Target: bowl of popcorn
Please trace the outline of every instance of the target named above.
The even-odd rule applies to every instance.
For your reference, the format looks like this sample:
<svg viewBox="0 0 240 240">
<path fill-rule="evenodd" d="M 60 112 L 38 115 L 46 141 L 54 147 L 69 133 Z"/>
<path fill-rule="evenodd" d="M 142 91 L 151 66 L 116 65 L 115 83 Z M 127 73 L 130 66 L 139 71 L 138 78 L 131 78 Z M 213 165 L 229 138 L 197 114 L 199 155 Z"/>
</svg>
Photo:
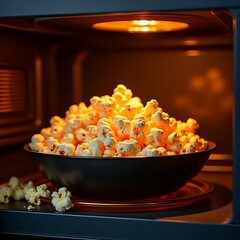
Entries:
<svg viewBox="0 0 240 240">
<path fill-rule="evenodd" d="M 50 125 L 32 136 L 31 142 L 24 145 L 24 149 L 28 152 L 43 174 L 53 185 L 60 187 L 65 187 L 75 194 L 84 198 L 118 200 L 152 198 L 172 193 L 182 187 L 199 173 L 216 147 L 216 144 L 201 137 L 196 133 L 199 125 L 195 119 L 189 117 L 186 122 L 173 118 L 161 108 L 156 100 L 152 99 L 144 105 L 139 97 L 134 97 L 132 91 L 122 84 L 118 84 L 111 95 L 97 96 L 91 97 L 89 107 L 83 102 L 71 105 L 63 118 L 59 116 L 53 116 L 50 120 Z"/>
</svg>

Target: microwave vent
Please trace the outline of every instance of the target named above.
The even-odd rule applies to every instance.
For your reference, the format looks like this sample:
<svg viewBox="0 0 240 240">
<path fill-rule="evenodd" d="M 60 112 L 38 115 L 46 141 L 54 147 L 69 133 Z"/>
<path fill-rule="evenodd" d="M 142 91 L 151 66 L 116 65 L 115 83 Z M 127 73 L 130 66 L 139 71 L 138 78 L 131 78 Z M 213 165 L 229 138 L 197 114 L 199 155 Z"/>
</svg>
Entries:
<svg viewBox="0 0 240 240">
<path fill-rule="evenodd" d="M 27 66 L 6 66 L 2 65 L 4 66 L 0 66 L 0 149 L 5 146 L 12 145 L 18 143 L 27 141 L 31 136 L 33 131 L 37 129 L 41 123 L 41 117 L 35 109 L 35 103 L 39 104 L 39 100 L 36 96 L 35 84 L 32 83 L 32 77 L 30 68 Z"/>
<path fill-rule="evenodd" d="M 0 69 L 0 113 L 21 112 L 26 111 L 26 71 L 23 69 Z"/>
</svg>

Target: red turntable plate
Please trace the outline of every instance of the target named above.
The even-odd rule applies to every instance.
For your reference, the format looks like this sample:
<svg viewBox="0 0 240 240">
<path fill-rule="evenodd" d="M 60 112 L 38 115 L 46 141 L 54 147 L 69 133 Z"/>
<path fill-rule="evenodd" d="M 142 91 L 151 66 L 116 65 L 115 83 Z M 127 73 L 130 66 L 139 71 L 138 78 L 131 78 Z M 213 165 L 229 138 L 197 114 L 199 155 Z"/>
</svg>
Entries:
<svg viewBox="0 0 240 240">
<path fill-rule="evenodd" d="M 214 190 L 214 186 L 200 179 L 196 179 L 188 182 L 187 184 L 178 190 L 170 194 L 164 196 L 145 199 L 122 201 L 110 201 L 102 200 L 84 199 L 79 196 L 72 196 L 72 201 L 74 205 L 73 210 L 93 212 L 137 212 L 160 211 L 165 211 L 165 210 L 178 208 L 190 205 L 201 200 L 208 198 Z M 51 192 L 57 191 L 57 188 L 48 182 L 47 184 Z M 42 201 L 51 204 L 51 198 L 42 198 Z"/>
</svg>

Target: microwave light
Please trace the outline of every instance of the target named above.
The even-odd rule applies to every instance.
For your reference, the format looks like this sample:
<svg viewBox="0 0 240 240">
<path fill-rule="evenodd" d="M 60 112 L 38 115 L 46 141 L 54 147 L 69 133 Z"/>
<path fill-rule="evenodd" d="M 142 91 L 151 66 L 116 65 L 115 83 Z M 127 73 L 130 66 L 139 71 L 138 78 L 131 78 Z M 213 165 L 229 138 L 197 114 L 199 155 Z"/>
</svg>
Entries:
<svg viewBox="0 0 240 240">
<path fill-rule="evenodd" d="M 199 50 L 187 50 L 186 53 L 187 56 L 194 57 L 201 55 L 201 51 Z"/>
<path fill-rule="evenodd" d="M 186 40 L 184 41 L 184 45 L 189 46 L 196 46 L 198 43 L 198 41 L 194 39 L 190 39 L 192 40 Z"/>
<path fill-rule="evenodd" d="M 109 31 L 126 32 L 134 33 L 149 32 L 163 32 L 176 31 L 185 29 L 189 28 L 189 24 L 182 22 L 172 21 L 168 21 L 148 20 L 132 20 L 130 21 L 117 21 L 101 22 L 93 24 L 92 28 L 99 30 Z"/>
</svg>

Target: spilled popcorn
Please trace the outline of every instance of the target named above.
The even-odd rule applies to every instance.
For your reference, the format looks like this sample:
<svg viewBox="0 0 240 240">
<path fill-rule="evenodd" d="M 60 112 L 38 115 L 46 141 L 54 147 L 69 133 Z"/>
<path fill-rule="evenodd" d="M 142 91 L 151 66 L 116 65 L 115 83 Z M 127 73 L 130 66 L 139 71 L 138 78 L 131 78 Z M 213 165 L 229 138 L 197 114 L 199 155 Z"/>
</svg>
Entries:
<svg viewBox="0 0 240 240">
<path fill-rule="evenodd" d="M 52 196 L 52 201 L 51 201 L 56 210 L 62 212 L 68 210 L 74 206 L 72 202 L 71 201 L 71 196 L 72 196 L 70 191 L 68 191 L 66 187 L 61 187 L 63 188 L 59 188 L 58 192 L 54 191 L 51 196 Z"/>
<path fill-rule="evenodd" d="M 122 84 L 118 84 L 113 91 L 113 95 L 93 96 L 90 100 L 90 105 L 88 106 L 83 102 L 71 105 L 65 113 L 65 119 L 54 115 L 50 120 L 50 126 L 42 129 L 39 133 L 33 135 L 29 146 L 31 150 L 42 153 L 46 153 L 69 156 L 86 156 L 109 157 L 150 156 L 163 156 L 198 152 L 207 149 L 208 145 L 207 141 L 195 133 L 199 126 L 195 119 L 190 118 L 185 122 L 176 119 L 172 117 L 161 108 L 156 99 L 149 100 L 144 107 L 139 97 L 134 97 L 132 91 Z"/>
<path fill-rule="evenodd" d="M 28 202 L 33 204 L 36 205 L 40 205 L 41 203 L 41 197 L 49 198 L 50 196 L 50 192 L 47 188 L 47 185 L 45 184 L 41 184 L 41 185 L 27 189 L 25 194 L 25 198 Z"/>
<path fill-rule="evenodd" d="M 51 201 L 56 210 L 62 212 L 68 210 L 74 206 L 74 205 L 71 200 L 71 196 L 72 196 L 70 191 L 68 191 L 66 187 L 63 187 L 58 190 L 58 192 L 54 192 L 53 191 L 52 196 L 46 184 L 42 184 L 35 187 L 32 181 L 30 181 L 26 184 L 22 183 L 17 177 L 11 177 L 7 185 L 8 186 L 1 187 L 0 190 L 0 204 L 3 203 L 9 203 L 10 198 L 11 198 L 17 201 L 25 199 L 31 204 L 26 208 L 29 210 L 34 210 L 36 205 L 37 206 L 41 204 L 41 197 L 48 198 L 52 197 L 52 201 Z"/>
<path fill-rule="evenodd" d="M 7 186 L 0 188 L 0 203 L 8 203 L 10 199 L 11 198 L 12 198 L 17 201 L 25 198 L 25 194 L 27 190 L 33 187 L 33 183 L 34 182 L 30 181 L 26 184 L 23 184 L 17 177 L 13 176 L 14 177 L 11 177 L 7 185 Z"/>
</svg>

